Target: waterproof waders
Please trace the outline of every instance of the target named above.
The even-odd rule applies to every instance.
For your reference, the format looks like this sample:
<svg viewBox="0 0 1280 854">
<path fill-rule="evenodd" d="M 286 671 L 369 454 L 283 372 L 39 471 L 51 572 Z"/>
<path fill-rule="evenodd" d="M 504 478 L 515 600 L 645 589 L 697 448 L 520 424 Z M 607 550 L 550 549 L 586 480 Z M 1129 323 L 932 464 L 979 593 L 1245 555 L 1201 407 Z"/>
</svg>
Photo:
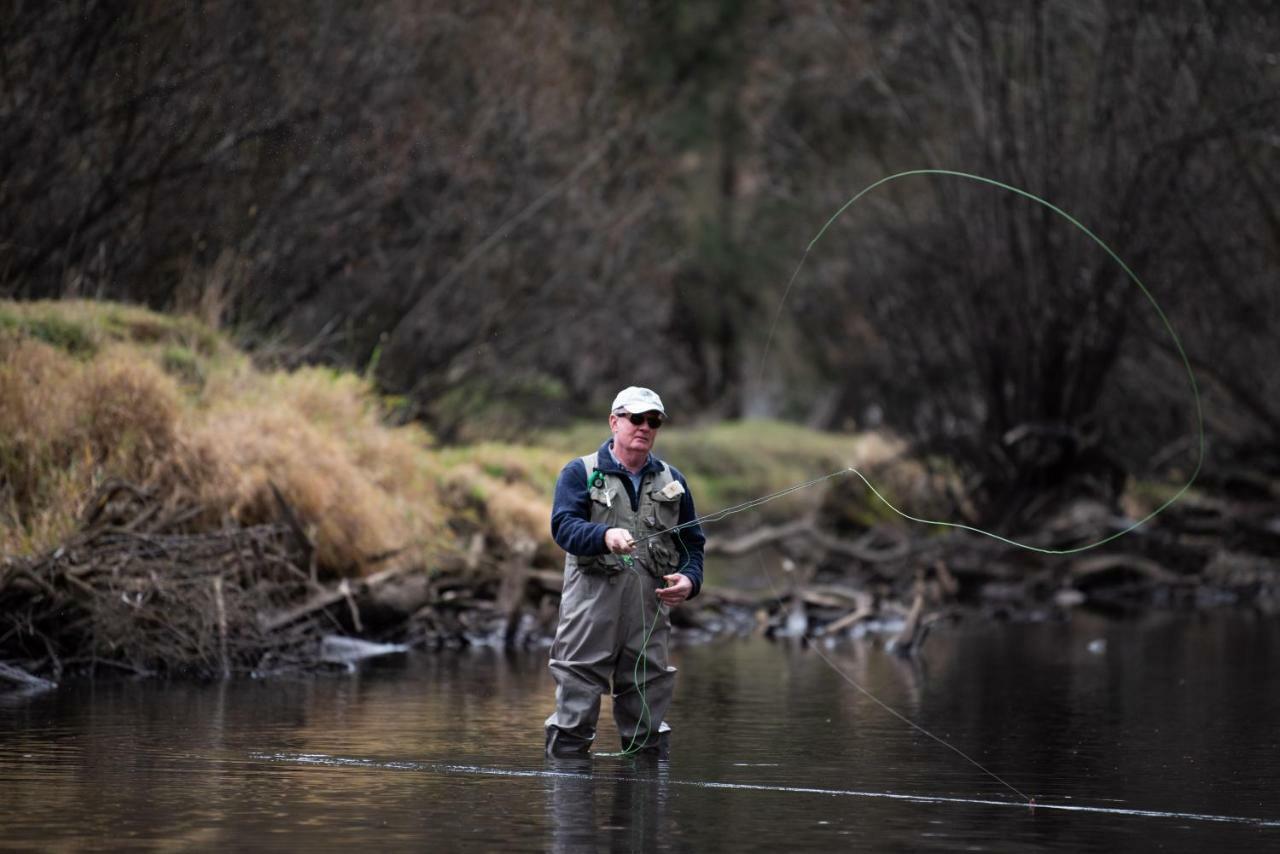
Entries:
<svg viewBox="0 0 1280 854">
<path fill-rule="evenodd" d="M 550 669 L 557 684 L 555 712 L 546 720 L 546 752 L 553 757 L 586 754 L 594 740 L 602 693 L 612 690 L 614 718 L 624 750 L 646 750 L 665 756 L 670 741 L 664 717 L 672 697 L 675 669 L 667 661 L 670 618 L 656 595 L 665 575 L 676 572 L 680 563 L 679 549 L 670 533 L 640 543 L 628 562 L 618 555 L 567 556 L 557 632 L 551 651 Z M 628 491 L 617 473 L 596 472 L 595 454 L 583 458 L 592 500 L 590 521 L 631 531 L 637 540 L 677 524 L 681 493 L 668 485 L 676 482 L 665 463 L 659 473 L 646 475 L 640 486 L 638 506 L 633 510 Z"/>
</svg>

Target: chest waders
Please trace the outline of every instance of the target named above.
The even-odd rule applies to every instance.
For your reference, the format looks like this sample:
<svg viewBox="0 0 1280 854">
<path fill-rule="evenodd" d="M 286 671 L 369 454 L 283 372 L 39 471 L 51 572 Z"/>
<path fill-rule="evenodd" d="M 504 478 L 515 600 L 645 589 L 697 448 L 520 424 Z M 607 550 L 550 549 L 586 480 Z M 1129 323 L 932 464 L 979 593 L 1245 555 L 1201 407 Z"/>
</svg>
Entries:
<svg viewBox="0 0 1280 854">
<path fill-rule="evenodd" d="M 670 621 L 655 592 L 665 584 L 661 577 L 677 572 L 684 556 L 672 533 L 639 542 L 628 563 L 620 555 L 566 556 L 558 626 L 551 650 L 550 669 L 557 684 L 555 712 L 546 720 L 546 752 L 553 756 L 585 755 L 595 738 L 602 693 L 611 690 L 614 720 L 625 752 L 649 748 L 664 756 L 670 727 L 663 720 L 672 697 L 675 669 L 667 661 Z M 590 522 L 629 530 L 637 540 L 677 525 L 681 496 L 662 493 L 675 480 L 665 462 L 659 472 L 647 472 L 641 482 L 637 505 L 634 510 L 622 474 L 598 471 L 596 453 L 580 458 L 586 470 L 590 497 Z"/>
</svg>

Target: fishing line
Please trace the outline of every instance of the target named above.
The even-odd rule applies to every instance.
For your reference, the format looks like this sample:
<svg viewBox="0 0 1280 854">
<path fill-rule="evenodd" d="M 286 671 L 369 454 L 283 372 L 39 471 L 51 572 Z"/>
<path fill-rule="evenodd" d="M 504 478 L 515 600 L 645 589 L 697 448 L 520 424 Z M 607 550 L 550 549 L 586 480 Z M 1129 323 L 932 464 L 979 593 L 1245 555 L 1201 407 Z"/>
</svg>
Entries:
<svg viewBox="0 0 1280 854">
<path fill-rule="evenodd" d="M 1187 481 L 1173 495 L 1144 517 L 1100 540 L 1071 548 L 1051 549 L 1017 541 L 971 525 L 914 516 L 893 505 L 860 470 L 852 466 L 725 509 L 643 537 L 639 542 L 706 522 L 713 522 L 840 476 L 853 473 L 864 483 L 876 499 L 898 516 L 916 523 L 967 531 L 1025 550 L 1050 555 L 1069 555 L 1093 549 L 1122 537 L 1153 519 L 1182 497 L 1198 477 L 1204 463 L 1206 440 L 1202 403 L 1191 364 L 1179 337 L 1153 295 L 1137 275 L 1110 246 L 1076 218 L 1052 203 L 1024 190 L 996 180 L 958 171 L 937 169 L 920 169 L 901 172 L 883 178 L 866 187 L 848 200 L 830 217 L 809 243 L 791 276 L 777 305 L 761 358 L 758 381 L 762 379 L 784 306 L 811 252 L 831 226 L 862 197 L 873 190 L 892 181 L 912 176 L 935 175 L 964 178 L 1006 190 L 1040 204 L 1066 220 L 1090 238 L 1110 256 L 1148 299 L 1172 341 L 1185 370 L 1194 402 L 1198 439 L 1196 464 Z"/>
<path fill-rule="evenodd" d="M 1080 546 L 1062 549 L 1049 549 L 1017 541 L 971 525 L 917 517 L 897 508 L 856 467 L 852 466 L 645 536 L 639 542 L 707 522 L 718 521 L 784 496 L 848 474 L 855 474 L 877 499 L 894 513 L 912 522 L 967 531 L 991 538 L 1017 548 L 1048 555 L 1069 555 L 1099 547 L 1131 532 L 1157 516 L 1178 500 L 1193 485 L 1203 465 L 1205 450 L 1204 418 L 1198 388 L 1189 359 L 1172 325 L 1152 294 L 1136 274 L 1110 246 L 1076 218 L 1052 203 L 1029 192 L 997 180 L 958 171 L 938 169 L 920 169 L 895 173 L 872 183 L 846 201 L 825 223 L 809 243 L 791 276 L 777 305 L 762 354 L 758 381 L 762 379 L 784 306 L 811 252 L 831 226 L 848 210 L 869 192 L 892 181 L 914 176 L 949 176 L 973 181 L 1006 190 L 1041 205 L 1065 219 L 1103 249 L 1118 265 L 1147 298 L 1166 329 L 1185 368 L 1194 401 L 1198 438 L 1198 452 L 1196 464 L 1187 482 L 1162 504 L 1142 518 L 1102 539 Z M 836 674 L 883 709 L 912 728 L 951 750 L 1033 806 L 1034 800 L 961 750 L 908 718 L 883 702 L 851 676 L 834 664 L 806 630 L 803 636 L 809 646 Z M 782 598 L 762 558 L 756 553 L 763 571 L 781 607 Z"/>
<path fill-rule="evenodd" d="M 708 522 L 720 521 L 728 516 L 754 508 L 776 499 L 802 490 L 855 471 L 850 467 L 791 486 L 782 490 L 757 498 L 702 516 L 681 524 L 636 538 L 637 543 L 641 542 Z M 684 544 L 682 538 L 676 538 L 683 548 Z"/>
<path fill-rule="evenodd" d="M 388 761 L 322 754 L 250 753 L 250 759 L 278 763 L 446 774 L 538 779 L 569 779 L 598 782 L 605 780 L 622 783 L 650 785 L 656 782 L 651 778 L 620 775 L 609 777 L 595 773 L 534 769 L 502 768 L 438 762 L 398 760 Z M 1001 800 L 832 788 L 690 780 L 666 779 L 660 784 L 696 788 L 886 800 L 935 805 L 970 805 L 1024 809 L 1023 805 Z M 1036 810 L 1071 812 L 1153 819 L 1167 819 L 1244 825 L 1265 828 L 1280 828 L 1280 820 L 1244 816 L 1058 803 L 1035 805 Z"/>
<path fill-rule="evenodd" d="M 596 754 L 603 757 L 626 757 L 636 754 L 648 747 L 652 730 L 652 714 L 647 701 L 647 651 L 650 639 L 663 613 L 664 603 L 659 602 L 656 607 L 655 615 L 649 626 L 642 642 L 637 662 L 633 667 L 633 680 L 642 710 L 629 744 L 619 752 L 603 752 Z M 636 577 L 643 591 L 644 581 L 630 556 L 623 556 L 624 563 Z M 681 537 L 674 538 L 684 552 L 685 560 L 674 572 L 678 573 L 687 566 L 691 557 Z M 636 738 L 646 718 L 650 721 L 644 742 L 637 746 Z M 641 624 L 645 623 L 644 608 L 644 597 L 642 592 L 640 599 Z M 661 740 L 661 721 L 659 721 L 659 729 L 656 733 Z"/>
<path fill-rule="evenodd" d="M 1098 547 L 1125 535 L 1154 518 L 1174 503 L 1192 486 L 1202 467 L 1205 449 L 1205 436 L 1202 406 L 1193 370 L 1179 337 L 1153 295 L 1137 275 L 1111 247 L 1075 217 L 1045 199 L 1006 183 L 968 173 L 936 169 L 922 169 L 895 173 L 872 183 L 845 202 L 827 221 L 809 243 L 789 280 L 775 312 L 760 363 L 760 380 L 763 374 L 785 303 L 811 252 L 831 226 L 850 208 L 869 192 L 892 181 L 914 176 L 948 176 L 974 181 L 1008 191 L 1041 205 L 1062 217 L 1090 238 L 1112 258 L 1147 298 L 1169 334 L 1186 370 L 1194 401 L 1198 436 L 1198 453 L 1195 467 L 1187 481 L 1176 493 L 1149 514 L 1123 529 L 1095 542 L 1067 549 L 1048 549 L 1016 541 L 974 526 L 915 517 L 900 510 L 887 500 L 863 474 L 851 466 L 844 471 L 857 475 L 878 500 L 899 516 L 918 523 L 969 531 L 1021 549 L 1052 555 L 1074 554 Z M 806 631 L 804 635 L 809 645 L 830 668 L 849 684 L 890 714 L 952 751 L 1033 805 L 1035 801 L 963 751 L 919 725 L 883 702 L 851 676 L 835 665 Z M 763 559 L 757 552 L 757 558 L 781 607 L 781 596 Z"/>
<path fill-rule="evenodd" d="M 826 665 L 849 684 L 881 708 L 910 727 L 949 749 L 1029 803 L 1034 806 L 1036 800 L 1017 788 L 957 747 L 926 729 L 885 703 L 834 663 L 826 654 L 806 630 L 803 636 L 809 646 Z M 757 553 L 757 558 L 775 596 L 781 607 L 782 601 L 781 596 L 770 572 L 762 557 Z"/>
<path fill-rule="evenodd" d="M 656 606 L 655 615 L 644 636 L 637 659 L 632 672 L 633 682 L 642 710 L 632 734 L 630 742 L 619 752 L 603 752 L 596 754 L 603 757 L 625 757 L 633 755 L 648 747 L 652 730 L 652 714 L 647 701 L 647 652 L 650 639 L 662 615 L 664 604 L 660 602 Z M 645 586 L 644 579 L 636 568 L 634 561 L 624 555 L 624 561 L 628 568 L 636 577 L 642 593 L 639 599 L 642 626 L 646 621 L 644 611 L 645 597 L 643 591 Z M 649 723 L 644 742 L 639 745 L 635 744 L 637 737 L 647 718 Z"/>
<path fill-rule="evenodd" d="M 1137 275 L 1113 249 L 1083 223 L 1056 205 L 1030 192 L 1000 181 L 964 172 L 941 169 L 919 169 L 900 172 L 882 178 L 866 187 L 845 202 L 826 222 L 808 244 L 789 280 L 775 311 L 760 362 L 758 381 L 763 379 L 763 374 L 785 303 L 811 252 L 831 226 L 848 210 L 864 196 L 879 187 L 896 180 L 916 176 L 945 176 L 961 178 L 1009 191 L 1044 207 L 1066 220 L 1104 250 L 1119 266 L 1149 301 L 1171 339 L 1185 369 L 1194 402 L 1198 439 L 1198 452 L 1195 467 L 1187 481 L 1174 495 L 1144 517 L 1125 528 L 1093 543 L 1069 549 L 1046 549 L 1019 542 L 973 526 L 918 518 L 902 512 L 888 502 L 860 472 L 855 471 L 877 498 L 897 514 L 915 522 L 970 531 L 1022 549 L 1047 554 L 1063 555 L 1077 553 L 1103 545 L 1129 533 L 1154 518 L 1178 500 L 1193 485 L 1201 470 L 1204 461 L 1206 440 L 1201 400 L 1191 363 L 1175 330 L 1153 295 Z"/>
<path fill-rule="evenodd" d="M 885 711 L 912 728 L 952 751 L 1029 803 L 1035 805 L 1035 800 L 960 749 L 921 726 L 882 701 L 834 663 L 806 631 L 804 637 L 808 644 L 824 663 L 849 684 Z M 717 521 L 729 515 L 755 507 L 774 499 L 849 473 L 861 474 L 850 467 L 726 509 L 700 518 L 703 521 Z M 757 558 L 775 596 L 781 607 L 782 597 L 762 557 L 757 553 Z M 696 520 L 638 539 L 637 542 L 697 524 Z M 629 745 L 620 754 L 605 753 L 601 756 L 627 756 L 634 752 Z M 649 710 L 642 691 L 641 701 L 646 714 Z M 676 540 L 684 548 L 683 539 L 676 536 Z M 885 501 L 888 506 L 905 516 L 892 505 Z M 874 487 L 863 478 L 864 482 L 874 491 Z M 647 648 L 648 634 L 643 648 Z M 633 733 L 632 744 L 636 741 Z"/>
</svg>

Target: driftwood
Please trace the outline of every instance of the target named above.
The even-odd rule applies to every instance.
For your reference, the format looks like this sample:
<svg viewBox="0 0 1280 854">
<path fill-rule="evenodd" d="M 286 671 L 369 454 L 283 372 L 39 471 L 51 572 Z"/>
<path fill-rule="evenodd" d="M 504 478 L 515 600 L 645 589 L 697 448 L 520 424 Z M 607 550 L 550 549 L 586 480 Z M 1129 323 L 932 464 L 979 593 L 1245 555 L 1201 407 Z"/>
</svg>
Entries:
<svg viewBox="0 0 1280 854">
<path fill-rule="evenodd" d="M 500 567 L 500 580 L 495 602 L 496 608 L 503 618 L 502 634 L 504 646 L 511 647 L 516 642 L 528 586 L 527 569 L 536 550 L 536 543 L 530 539 L 522 539 L 518 542 L 511 544 L 510 553 L 507 559 Z"/>
<path fill-rule="evenodd" d="M 317 665 L 326 636 L 425 646 L 480 644 L 519 646 L 542 642 L 554 631 L 563 576 L 559 569 L 535 566 L 532 543 L 489 539 L 480 531 L 471 532 L 464 548 L 438 555 L 430 569 L 401 559 L 364 578 L 320 580 L 310 534 L 277 489 L 275 496 L 282 524 L 200 533 L 184 529 L 202 508 L 161 506 L 145 489 L 112 480 L 86 502 L 82 530 L 54 552 L 36 559 L 0 558 L 0 683 L 42 686 L 62 680 L 65 671 L 104 669 L 127 673 L 181 672 L 216 677 Z M 1062 608 L 1141 597 L 1200 605 L 1205 584 L 1230 591 L 1233 598 L 1280 611 L 1280 573 L 1265 547 L 1280 538 L 1274 508 L 1218 502 L 1166 515 L 1103 550 L 1072 558 L 1039 555 L 963 532 L 921 535 L 887 526 L 839 536 L 820 529 L 814 517 L 708 540 L 709 553 L 734 556 L 765 547 L 786 566 L 777 589 L 755 593 L 711 586 L 672 615 L 677 630 L 833 637 L 872 630 L 897 633 L 887 644 L 907 653 L 918 651 L 931 626 L 970 601 L 988 613 L 1011 613 L 1039 602 Z M 1094 510 L 1063 515 L 1065 522 L 1037 535 L 1044 548 L 1068 548 L 1115 531 L 1116 518 Z M 1230 551 L 1205 536 L 1233 516 L 1248 521 Z M 400 557 L 394 550 L 373 561 Z"/>
<path fill-rule="evenodd" d="M 739 556 L 752 552 L 761 547 L 792 536 L 803 535 L 809 536 L 814 532 L 813 521 L 807 518 L 801 518 L 789 523 L 774 526 L 764 525 L 736 537 L 718 536 L 709 536 L 704 549 L 709 554 L 722 554 L 728 556 Z"/>
<path fill-rule="evenodd" d="M 321 588 L 301 603 L 260 618 L 259 623 L 266 632 L 273 632 L 291 624 L 326 611 L 336 604 L 343 603 L 347 605 L 352 621 L 357 631 L 363 630 L 360 607 L 357 603 L 357 596 L 362 597 L 409 571 L 409 566 L 392 567 L 361 579 L 343 579 L 334 586 Z"/>
<path fill-rule="evenodd" d="M 819 637 L 838 634 L 851 629 L 859 623 L 867 621 L 876 616 L 874 596 L 864 591 L 858 591 L 854 610 L 816 630 L 814 634 Z"/>
<path fill-rule="evenodd" d="M 20 668 L 0 662 L 0 679 L 13 683 L 28 689 L 47 690 L 57 687 L 57 683 L 31 674 Z"/>
<path fill-rule="evenodd" d="M 335 637 L 351 644 L 397 641 L 431 645 L 478 643 L 522 644 L 548 632 L 554 621 L 562 573 L 532 568 L 533 542 L 486 544 L 483 534 L 474 535 L 467 550 L 441 556 L 439 565 L 429 569 L 402 559 L 369 576 L 328 581 L 317 579 L 314 542 L 281 491 L 273 490 L 282 523 L 201 533 L 180 530 L 200 509 L 161 507 L 150 492 L 122 481 L 110 481 L 89 499 L 82 519 L 83 529 L 57 550 L 40 558 L 0 560 L 0 661 L 9 662 L 0 681 L 61 677 L 64 670 L 107 670 L 140 674 L 175 672 L 214 677 L 311 667 L 335 658 Z M 396 550 L 368 562 L 396 557 Z"/>
<path fill-rule="evenodd" d="M 107 667 L 139 673 L 178 669 L 211 676 L 249 669 L 267 652 L 288 658 L 307 642 L 304 633 L 271 633 L 260 628 L 256 614 L 305 590 L 308 579 L 295 565 L 281 529 L 270 525 L 205 535 L 169 535 L 138 532 L 113 526 L 85 532 L 43 559 L 12 564 L 0 586 L 0 656 L 34 663 L 33 670 L 58 674 L 67 666 Z"/>
<path fill-rule="evenodd" d="M 739 556 L 773 543 L 792 538 L 807 539 L 826 552 L 870 564 L 874 564 L 903 559 L 911 553 L 911 543 L 904 535 L 891 529 L 871 529 L 856 540 L 846 540 L 821 531 L 813 517 L 804 517 L 785 524 L 774 526 L 762 526 L 739 536 L 713 536 L 708 538 L 706 549 L 707 553 Z M 876 541 L 885 538 L 892 540 L 889 546 L 877 546 Z"/>
<path fill-rule="evenodd" d="M 917 591 L 901 630 L 886 644 L 886 648 L 900 655 L 911 657 L 918 654 L 933 622 L 925 614 L 925 597 L 923 592 Z"/>
</svg>

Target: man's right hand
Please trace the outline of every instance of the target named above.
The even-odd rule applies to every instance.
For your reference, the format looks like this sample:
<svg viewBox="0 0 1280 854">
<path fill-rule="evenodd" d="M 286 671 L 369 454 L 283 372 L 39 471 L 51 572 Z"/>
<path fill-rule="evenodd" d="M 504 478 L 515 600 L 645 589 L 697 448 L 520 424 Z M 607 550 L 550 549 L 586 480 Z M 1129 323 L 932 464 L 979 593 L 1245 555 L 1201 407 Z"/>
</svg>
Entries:
<svg viewBox="0 0 1280 854">
<path fill-rule="evenodd" d="M 630 532 L 621 528 L 613 528 L 607 530 L 604 538 L 605 544 L 609 551 L 616 554 L 628 554 L 634 551 L 636 544 Z"/>
</svg>

